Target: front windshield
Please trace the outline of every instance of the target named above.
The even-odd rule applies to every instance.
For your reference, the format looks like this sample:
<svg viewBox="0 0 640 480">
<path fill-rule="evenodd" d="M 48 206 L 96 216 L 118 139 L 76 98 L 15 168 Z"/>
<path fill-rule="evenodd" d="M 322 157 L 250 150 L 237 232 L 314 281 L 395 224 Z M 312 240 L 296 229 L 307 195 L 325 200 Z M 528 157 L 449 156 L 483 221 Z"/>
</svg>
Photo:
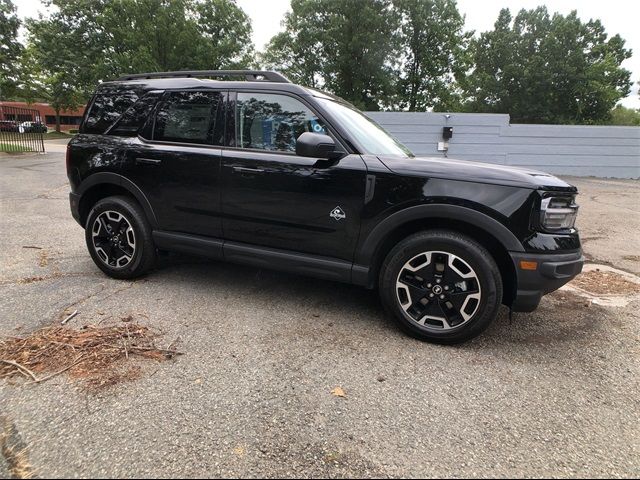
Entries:
<svg viewBox="0 0 640 480">
<path fill-rule="evenodd" d="M 336 117 L 339 122 L 354 136 L 360 146 L 365 149 L 365 153 L 377 155 L 396 155 L 406 157 L 412 157 L 413 155 L 411 151 L 393 137 L 375 122 L 356 109 L 348 106 L 328 99 L 318 98 L 317 100 Z"/>
</svg>

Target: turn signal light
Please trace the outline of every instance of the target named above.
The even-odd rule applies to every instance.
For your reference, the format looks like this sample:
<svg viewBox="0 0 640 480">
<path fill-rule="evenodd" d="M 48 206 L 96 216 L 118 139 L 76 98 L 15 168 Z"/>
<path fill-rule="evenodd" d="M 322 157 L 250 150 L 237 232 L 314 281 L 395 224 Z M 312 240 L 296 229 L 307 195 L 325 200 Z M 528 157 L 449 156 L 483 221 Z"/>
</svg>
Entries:
<svg viewBox="0 0 640 480">
<path fill-rule="evenodd" d="M 538 265 L 539 264 L 535 261 L 529 261 L 521 260 L 520 263 L 520 268 L 523 270 L 536 270 Z"/>
</svg>

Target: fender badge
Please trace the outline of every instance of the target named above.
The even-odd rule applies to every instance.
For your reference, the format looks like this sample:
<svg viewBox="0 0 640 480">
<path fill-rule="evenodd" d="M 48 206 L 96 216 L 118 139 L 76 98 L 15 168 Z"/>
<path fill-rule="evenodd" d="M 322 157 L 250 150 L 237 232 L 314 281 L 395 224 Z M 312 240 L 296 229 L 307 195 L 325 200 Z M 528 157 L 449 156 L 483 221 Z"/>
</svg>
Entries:
<svg viewBox="0 0 640 480">
<path fill-rule="evenodd" d="M 336 206 L 332 211 L 331 210 L 330 217 L 337 221 L 339 221 L 346 218 L 346 214 L 345 213 L 340 206 Z"/>
</svg>

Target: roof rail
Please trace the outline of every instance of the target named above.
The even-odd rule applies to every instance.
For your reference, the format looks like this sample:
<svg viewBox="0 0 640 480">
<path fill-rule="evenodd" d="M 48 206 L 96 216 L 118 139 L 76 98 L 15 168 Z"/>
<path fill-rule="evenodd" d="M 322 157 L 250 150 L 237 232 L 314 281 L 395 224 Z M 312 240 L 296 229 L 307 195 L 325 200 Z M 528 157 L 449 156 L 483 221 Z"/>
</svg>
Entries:
<svg viewBox="0 0 640 480">
<path fill-rule="evenodd" d="M 116 80 L 120 81 L 142 79 L 165 78 L 180 78 L 178 77 L 191 78 L 222 77 L 245 77 L 246 81 L 263 81 L 281 83 L 291 83 L 289 79 L 279 73 L 272 71 L 246 70 L 201 70 L 199 71 L 184 71 L 158 72 L 124 75 Z"/>
</svg>

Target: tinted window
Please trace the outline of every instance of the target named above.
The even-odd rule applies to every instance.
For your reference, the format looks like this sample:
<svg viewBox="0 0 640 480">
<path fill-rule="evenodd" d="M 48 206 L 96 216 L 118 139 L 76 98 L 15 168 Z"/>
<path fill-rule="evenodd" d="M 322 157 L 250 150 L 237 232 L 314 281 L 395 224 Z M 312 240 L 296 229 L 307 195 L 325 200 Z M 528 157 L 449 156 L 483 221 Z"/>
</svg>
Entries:
<svg viewBox="0 0 640 480">
<path fill-rule="evenodd" d="M 189 91 L 187 92 L 172 92 L 164 98 L 157 112 L 154 131 L 154 140 L 192 143 L 214 144 L 218 145 L 222 144 L 223 134 L 222 109 L 223 109 L 222 94 L 218 92 L 206 91 L 207 92 Z"/>
<path fill-rule="evenodd" d="M 152 111 L 158 99 L 162 94 L 162 92 L 150 92 L 140 99 L 125 112 L 113 127 L 109 130 L 109 134 L 123 136 L 136 136 L 141 128 L 145 123 Z"/>
<path fill-rule="evenodd" d="M 236 147 L 260 149 L 274 151 L 283 151 L 294 152 L 297 138 L 304 132 L 326 133 L 324 123 L 309 109 L 301 102 L 289 96 L 275 94 L 239 93 L 237 95 L 236 118 Z"/>
<path fill-rule="evenodd" d="M 95 95 L 92 105 L 83 128 L 83 133 L 89 133 L 102 134 L 118 120 L 122 114 L 126 111 L 135 103 L 138 98 L 138 94 L 132 90 L 108 90 L 104 89 Z"/>
</svg>

